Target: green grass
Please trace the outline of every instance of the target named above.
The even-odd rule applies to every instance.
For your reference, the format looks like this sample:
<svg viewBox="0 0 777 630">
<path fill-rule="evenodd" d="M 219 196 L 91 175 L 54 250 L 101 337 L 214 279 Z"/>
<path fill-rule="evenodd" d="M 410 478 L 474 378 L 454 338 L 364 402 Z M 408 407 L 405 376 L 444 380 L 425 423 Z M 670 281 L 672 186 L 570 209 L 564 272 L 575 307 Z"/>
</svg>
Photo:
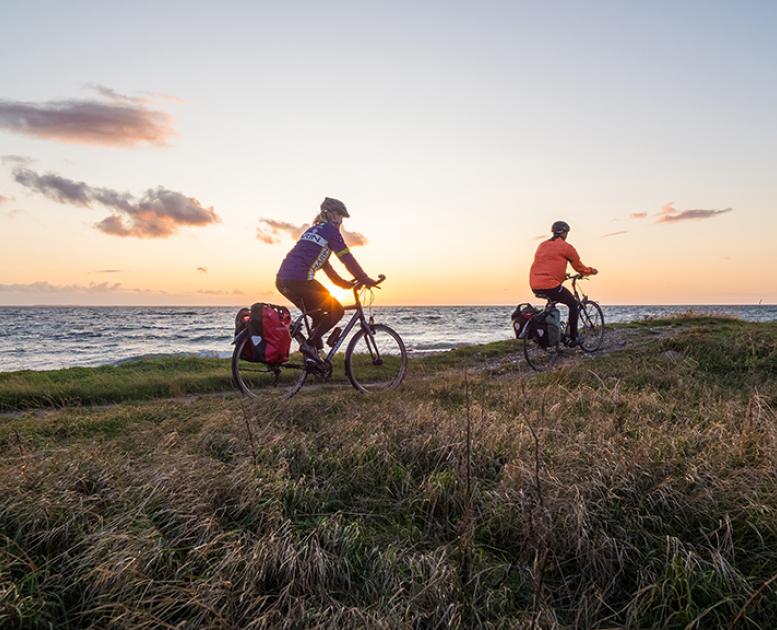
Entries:
<svg viewBox="0 0 777 630">
<path fill-rule="evenodd" d="M 0 419 L 0 626 L 12 628 L 157 627 L 414 627 L 663 628 L 772 627 L 777 611 L 777 529 L 777 380 L 773 369 L 777 327 L 729 320 L 688 318 L 622 327 L 634 345 L 594 359 L 563 361 L 554 373 L 535 375 L 516 363 L 516 344 L 503 342 L 415 360 L 400 391 L 361 396 L 345 382 L 302 392 L 291 401 L 263 400 L 246 404 L 233 395 L 167 400 L 124 400 L 110 406 L 32 410 Z M 166 365 L 167 375 L 189 388 L 184 376 L 229 370 L 206 362 L 206 367 Z M 466 418 L 472 419 L 471 480 L 467 476 Z M 127 383 L 120 370 L 102 373 L 105 384 Z M 159 376 L 153 369 L 128 378 L 136 384 Z M 495 376 L 491 362 L 513 366 Z"/>
<path fill-rule="evenodd" d="M 34 408 L 113 403 L 119 401 L 178 396 L 186 394 L 222 391 L 231 388 L 229 360 L 192 358 L 152 359 L 94 368 L 74 368 L 46 371 L 24 371 L 0 373 L 0 411 Z"/>
</svg>

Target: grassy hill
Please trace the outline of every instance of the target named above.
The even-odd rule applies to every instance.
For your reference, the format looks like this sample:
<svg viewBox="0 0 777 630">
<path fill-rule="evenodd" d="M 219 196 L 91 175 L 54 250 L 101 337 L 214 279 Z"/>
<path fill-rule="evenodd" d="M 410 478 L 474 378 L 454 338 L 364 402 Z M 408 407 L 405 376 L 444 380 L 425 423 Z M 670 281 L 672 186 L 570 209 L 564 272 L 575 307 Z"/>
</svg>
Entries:
<svg viewBox="0 0 777 630">
<path fill-rule="evenodd" d="M 246 403 L 230 392 L 227 363 L 214 360 L 158 361 L 103 368 L 0 375 L 0 404 L 7 412 L 0 420 L 0 627 L 424 627 L 566 627 L 769 628 L 777 616 L 777 325 L 691 317 L 624 325 L 611 333 L 608 353 L 591 358 L 574 355 L 549 374 L 530 374 L 511 341 L 412 360 L 407 380 L 396 393 L 360 396 L 343 381 L 302 393 L 290 401 Z"/>
</svg>

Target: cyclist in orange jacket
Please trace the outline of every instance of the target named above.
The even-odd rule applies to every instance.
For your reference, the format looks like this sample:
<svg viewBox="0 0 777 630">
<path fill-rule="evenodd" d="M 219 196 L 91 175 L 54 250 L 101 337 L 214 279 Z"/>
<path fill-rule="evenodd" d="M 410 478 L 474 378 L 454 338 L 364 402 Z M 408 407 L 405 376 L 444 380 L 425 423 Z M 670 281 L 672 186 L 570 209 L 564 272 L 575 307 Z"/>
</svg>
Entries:
<svg viewBox="0 0 777 630">
<path fill-rule="evenodd" d="M 578 317 L 578 306 L 572 293 L 562 285 L 566 278 L 567 262 L 578 272 L 585 275 L 597 275 L 598 270 L 583 264 L 575 248 L 565 240 L 571 228 L 565 221 L 555 221 L 551 227 L 552 237 L 538 246 L 533 263 L 530 270 L 530 285 L 533 292 L 536 296 L 564 304 L 568 307 L 569 311 L 570 346 L 578 345 L 577 337 Z"/>
</svg>

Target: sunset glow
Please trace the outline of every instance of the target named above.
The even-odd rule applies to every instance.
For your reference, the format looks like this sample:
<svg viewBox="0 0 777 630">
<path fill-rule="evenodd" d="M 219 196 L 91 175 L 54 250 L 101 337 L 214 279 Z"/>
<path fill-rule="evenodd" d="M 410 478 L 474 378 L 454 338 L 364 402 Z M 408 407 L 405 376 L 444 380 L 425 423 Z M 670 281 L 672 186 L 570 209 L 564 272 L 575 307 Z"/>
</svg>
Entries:
<svg viewBox="0 0 777 630">
<path fill-rule="evenodd" d="M 663 6 L 606 3 L 423 5 L 406 3 L 285 6 L 241 3 L 187 5 L 172 2 L 159 7 L 106 4 L 84 6 L 7 4 L 0 9 L 3 24 L 13 24 L 0 42 L 3 64 L 0 102 L 0 304 L 244 304 L 284 300 L 274 287 L 277 268 L 326 195 L 344 200 L 350 212 L 342 234 L 367 273 L 388 276 L 375 304 L 513 304 L 531 299 L 527 273 L 540 237 L 560 218 L 572 224 L 569 239 L 585 262 L 602 272 L 583 286 L 604 304 L 777 304 L 777 252 L 763 241 L 777 231 L 777 116 L 775 4 L 687 3 Z M 332 288 L 339 300 L 350 302 L 350 292 Z"/>
</svg>

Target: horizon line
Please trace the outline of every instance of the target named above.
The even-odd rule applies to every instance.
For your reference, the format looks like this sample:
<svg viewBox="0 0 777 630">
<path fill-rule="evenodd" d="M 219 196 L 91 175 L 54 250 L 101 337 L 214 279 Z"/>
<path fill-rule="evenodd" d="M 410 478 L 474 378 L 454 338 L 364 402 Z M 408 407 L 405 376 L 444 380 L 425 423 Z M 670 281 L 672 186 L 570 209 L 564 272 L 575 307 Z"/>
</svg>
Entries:
<svg viewBox="0 0 777 630">
<path fill-rule="evenodd" d="M 247 303 L 223 304 L 101 304 L 37 303 L 35 304 L 0 304 L 0 308 L 119 308 L 243 308 Z M 704 303 L 656 302 L 628 303 L 608 303 L 598 302 L 601 306 L 610 307 L 665 306 L 702 306 L 707 307 L 711 306 L 722 307 L 730 306 L 747 307 L 777 307 L 777 302 L 773 303 L 714 302 Z M 399 308 L 403 307 L 414 308 L 475 307 L 515 307 L 514 303 L 447 303 L 443 304 L 388 304 L 372 305 L 368 308 Z M 264 302 L 269 304 L 274 302 Z"/>
</svg>

